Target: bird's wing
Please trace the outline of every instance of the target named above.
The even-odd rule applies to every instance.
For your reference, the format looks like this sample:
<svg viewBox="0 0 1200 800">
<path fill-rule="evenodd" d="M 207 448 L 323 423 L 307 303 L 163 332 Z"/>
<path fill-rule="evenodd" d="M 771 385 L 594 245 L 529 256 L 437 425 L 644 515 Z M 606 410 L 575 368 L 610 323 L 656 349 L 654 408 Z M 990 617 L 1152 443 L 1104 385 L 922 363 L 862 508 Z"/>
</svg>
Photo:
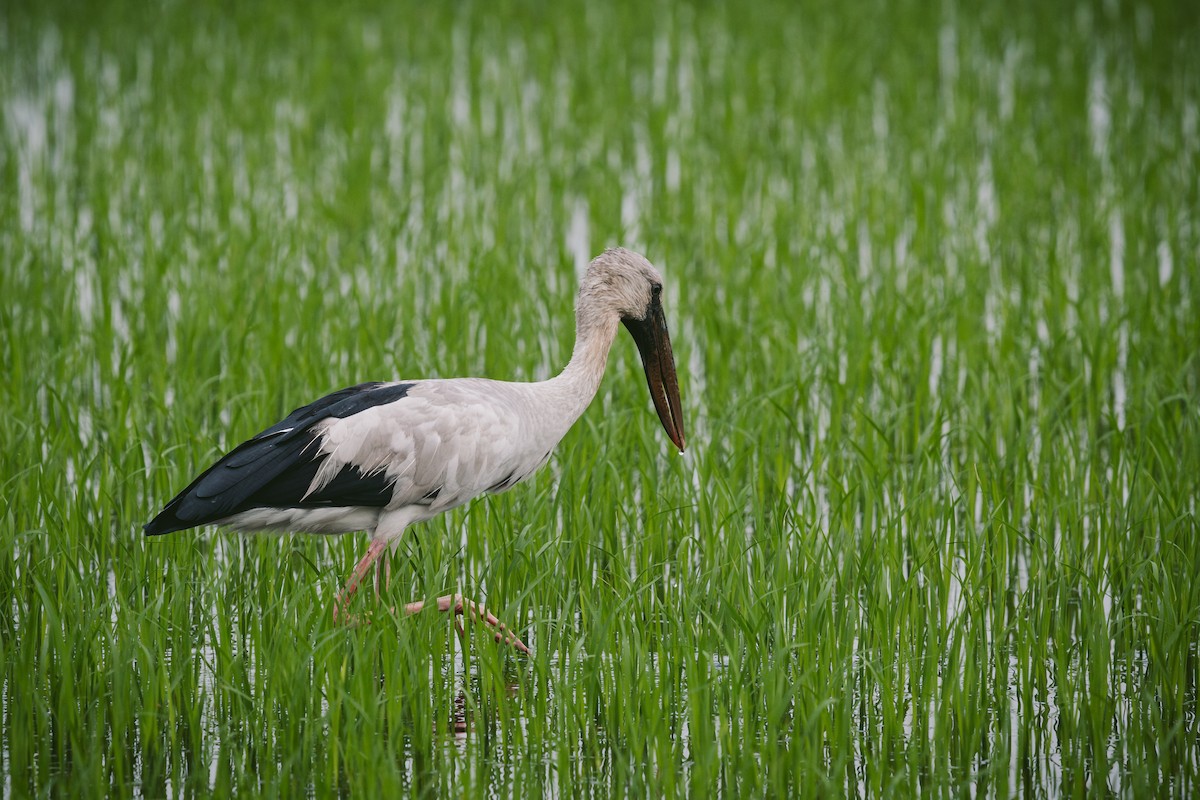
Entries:
<svg viewBox="0 0 1200 800">
<path fill-rule="evenodd" d="M 316 475 L 329 455 L 320 446 L 319 424 L 331 420 L 346 419 L 405 398 L 413 383 L 364 383 L 335 392 L 298 409 L 221 458 L 166 505 L 161 513 L 145 527 L 147 535 L 163 534 L 213 522 L 253 507 L 354 506 L 382 507 L 391 502 L 393 492 L 389 477 L 381 472 L 339 470 L 324 480 L 318 491 L 311 491 Z"/>
<path fill-rule="evenodd" d="M 523 458 L 521 433 L 523 420 L 519 397 L 510 384 L 481 379 L 427 380 L 414 385 L 402 402 L 379 405 L 344 418 L 327 419 L 317 426 L 321 433 L 321 450 L 326 456 L 312 486 L 316 492 L 324 492 L 349 470 L 386 479 L 394 487 L 392 507 L 413 504 L 429 505 L 431 514 L 459 505 L 489 489 L 517 469 Z"/>
</svg>

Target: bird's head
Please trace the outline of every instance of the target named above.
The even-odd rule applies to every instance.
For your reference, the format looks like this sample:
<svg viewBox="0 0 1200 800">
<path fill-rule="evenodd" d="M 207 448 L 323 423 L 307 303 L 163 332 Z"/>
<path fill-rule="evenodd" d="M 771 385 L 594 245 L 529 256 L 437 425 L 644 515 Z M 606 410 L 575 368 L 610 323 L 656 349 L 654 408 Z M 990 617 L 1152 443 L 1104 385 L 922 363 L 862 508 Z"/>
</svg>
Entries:
<svg viewBox="0 0 1200 800">
<path fill-rule="evenodd" d="M 603 314 L 617 316 L 635 340 L 641 356 L 653 402 L 661 422 L 669 437 L 680 451 L 684 451 L 685 443 L 677 376 L 666 320 L 661 301 L 663 277 L 643 256 L 623 248 L 614 248 L 605 251 L 590 263 L 580 289 L 581 307 L 587 305 Z"/>
<path fill-rule="evenodd" d="M 587 298 L 592 304 L 605 312 L 614 313 L 622 319 L 642 317 L 650 304 L 654 293 L 661 290 L 663 283 L 662 275 L 642 255 L 623 248 L 612 248 L 603 252 L 589 264 L 580 289 L 581 298 Z"/>
</svg>

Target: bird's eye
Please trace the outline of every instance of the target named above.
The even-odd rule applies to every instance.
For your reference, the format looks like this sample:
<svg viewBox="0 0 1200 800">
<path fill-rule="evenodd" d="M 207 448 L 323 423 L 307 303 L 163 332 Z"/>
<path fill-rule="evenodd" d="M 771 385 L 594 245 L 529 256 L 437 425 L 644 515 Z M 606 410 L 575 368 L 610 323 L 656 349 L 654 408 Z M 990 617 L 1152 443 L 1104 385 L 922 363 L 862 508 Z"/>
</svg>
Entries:
<svg viewBox="0 0 1200 800">
<path fill-rule="evenodd" d="M 652 294 L 656 296 L 661 294 L 662 290 L 662 285 L 658 283 L 654 283 L 651 287 Z"/>
</svg>

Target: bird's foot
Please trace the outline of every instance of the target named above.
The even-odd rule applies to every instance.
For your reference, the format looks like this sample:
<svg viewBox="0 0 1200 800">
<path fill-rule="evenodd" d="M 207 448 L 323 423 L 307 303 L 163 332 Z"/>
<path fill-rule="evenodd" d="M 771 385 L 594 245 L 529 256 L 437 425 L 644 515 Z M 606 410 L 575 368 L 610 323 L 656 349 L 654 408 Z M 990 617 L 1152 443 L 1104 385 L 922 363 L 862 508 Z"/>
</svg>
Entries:
<svg viewBox="0 0 1200 800">
<path fill-rule="evenodd" d="M 441 613 L 452 613 L 456 617 L 469 617 L 473 621 L 482 621 L 493 629 L 493 637 L 496 642 L 503 642 L 526 654 L 531 654 L 531 650 L 503 623 L 480 604 L 458 594 L 447 594 L 436 599 L 437 610 Z M 371 623 L 370 615 L 361 615 L 350 612 L 349 606 L 356 587 L 352 587 L 340 594 L 334 604 L 333 617 L 335 622 L 351 628 Z M 412 615 L 424 610 L 426 601 L 416 601 L 402 606 L 404 615 Z M 456 618 L 456 624 L 460 633 L 465 633 L 463 626 Z"/>
<path fill-rule="evenodd" d="M 480 604 L 458 594 L 449 594 L 437 598 L 436 605 L 440 613 L 452 613 L 457 617 L 469 617 L 473 621 L 483 621 L 493 629 L 493 637 L 496 642 L 504 642 L 526 654 L 531 654 L 530 649 L 500 621 Z M 425 601 L 416 601 L 403 606 L 403 610 L 406 615 L 413 615 L 423 610 L 426 605 Z M 455 620 L 460 633 L 464 632 L 461 622 Z"/>
<path fill-rule="evenodd" d="M 344 625 L 348 627 L 357 627 L 370 622 L 369 616 L 352 613 L 349 607 L 353 592 L 338 595 L 333 608 L 333 619 L 334 623 Z"/>
</svg>

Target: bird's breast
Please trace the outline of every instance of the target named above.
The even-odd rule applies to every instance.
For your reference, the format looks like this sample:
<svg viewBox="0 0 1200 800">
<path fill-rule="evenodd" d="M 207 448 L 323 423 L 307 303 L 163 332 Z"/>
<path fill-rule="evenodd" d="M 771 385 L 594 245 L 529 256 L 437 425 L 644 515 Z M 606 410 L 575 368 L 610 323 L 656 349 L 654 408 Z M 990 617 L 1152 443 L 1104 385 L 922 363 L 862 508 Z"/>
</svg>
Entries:
<svg viewBox="0 0 1200 800">
<path fill-rule="evenodd" d="M 472 379 L 417 382 L 410 387 L 404 397 L 345 418 L 327 420 L 317 428 L 320 451 L 327 457 L 314 481 L 314 490 L 335 477 L 341 470 L 352 467 L 365 474 L 384 474 L 395 485 L 390 508 L 421 505 L 430 516 L 464 503 L 486 492 L 505 491 L 533 474 L 546 463 L 567 426 L 529 385 Z"/>
</svg>

